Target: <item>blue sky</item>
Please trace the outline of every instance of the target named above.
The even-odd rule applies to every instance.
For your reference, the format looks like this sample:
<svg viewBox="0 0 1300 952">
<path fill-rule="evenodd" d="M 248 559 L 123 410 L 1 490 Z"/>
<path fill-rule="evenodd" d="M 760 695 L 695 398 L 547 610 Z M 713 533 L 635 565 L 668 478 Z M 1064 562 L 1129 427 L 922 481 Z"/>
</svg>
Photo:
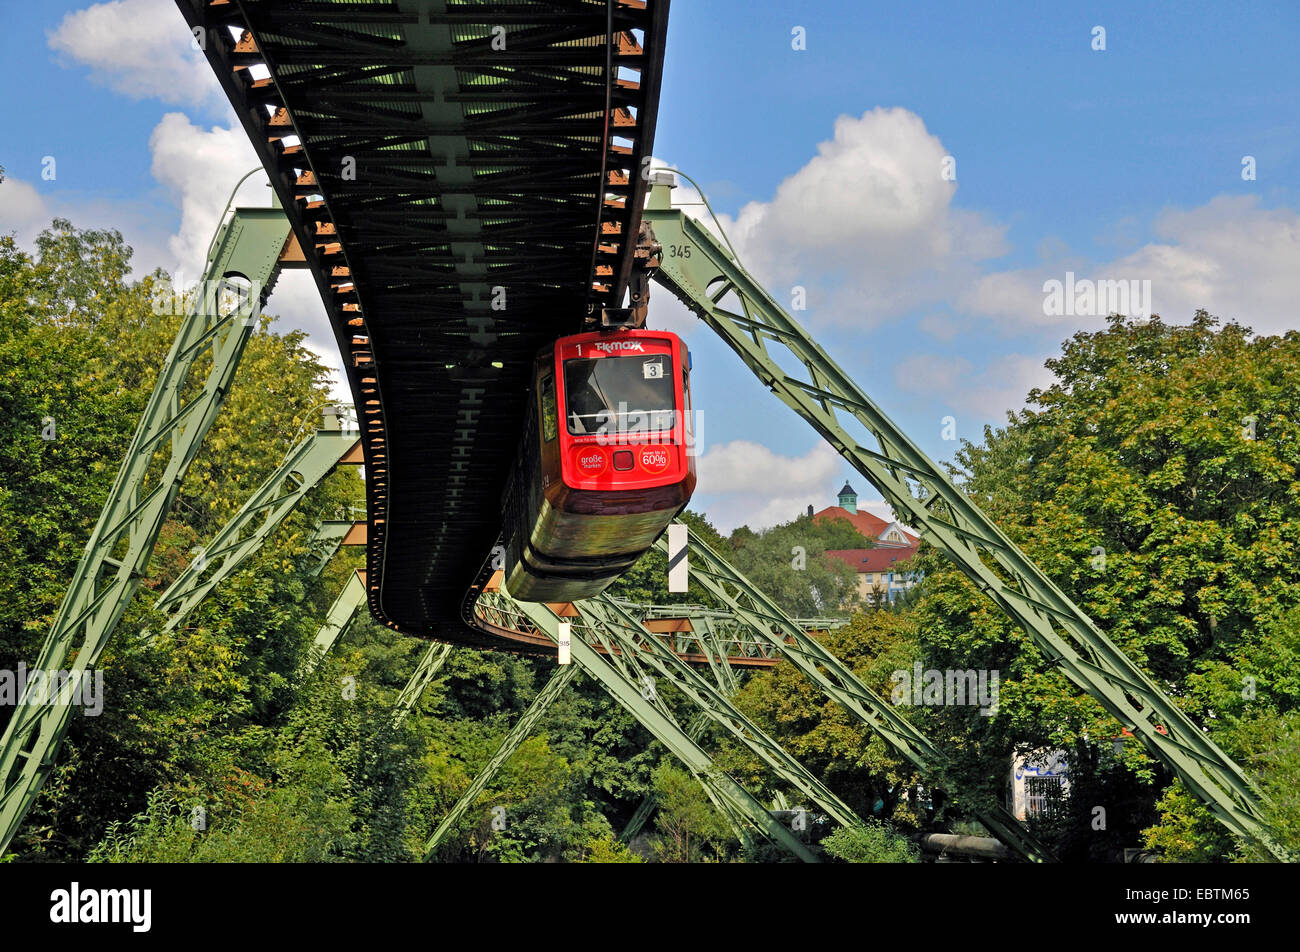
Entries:
<svg viewBox="0 0 1300 952">
<path fill-rule="evenodd" d="M 1150 280 L 1156 309 L 1168 321 L 1186 321 L 1197 305 L 1273 334 L 1295 326 L 1300 284 L 1300 56 L 1300 5 L 1292 3 L 963 4 L 677 0 L 672 16 L 655 155 L 701 181 L 748 266 L 783 301 L 795 284 L 807 288 L 809 309 L 796 315 L 898 423 L 933 456 L 950 459 L 956 444 L 941 439 L 942 417 L 954 416 L 958 435 L 973 438 L 1048 377 L 1041 364 L 1073 332 L 1100 326 L 1100 318 L 1044 315 L 1042 283 L 1072 270 L 1082 278 Z M 169 0 L 128 0 L 100 6 L 84 2 L 5 3 L 6 30 L 0 33 L 1 145 L 0 227 L 26 241 L 56 213 L 85 225 L 118 227 L 136 247 L 141 267 L 193 268 L 221 204 L 252 156 Z M 826 505 L 847 476 L 867 498 L 870 489 L 662 292 L 652 299 L 651 322 L 682 329 L 696 356 L 696 404 L 705 414 L 699 502 L 723 527 L 788 518 L 808 504 Z M 305 281 L 279 287 L 269 309 L 311 332 L 323 353 L 331 346 L 313 290 Z M 942 180 L 942 157 L 956 159 L 956 182 Z M 41 180 L 43 157 L 56 157 L 56 179 Z M 1256 179 L 1242 179 L 1243 156 L 1254 156 Z M 241 195 L 265 201 L 266 188 L 252 182 Z M 807 49 L 792 50 L 793 28 L 803 27 Z M 1105 28 L 1105 51 L 1092 49 L 1096 26 Z"/>
</svg>

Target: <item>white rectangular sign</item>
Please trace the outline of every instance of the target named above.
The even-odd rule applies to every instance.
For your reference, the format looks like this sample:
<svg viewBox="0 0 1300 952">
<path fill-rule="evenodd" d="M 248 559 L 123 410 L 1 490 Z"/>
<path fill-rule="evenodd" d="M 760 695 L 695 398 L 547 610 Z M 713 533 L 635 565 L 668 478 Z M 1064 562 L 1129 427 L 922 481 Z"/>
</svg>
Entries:
<svg viewBox="0 0 1300 952">
<path fill-rule="evenodd" d="M 673 593 L 684 593 L 688 591 L 689 583 L 689 569 L 687 552 L 688 538 L 688 526 L 678 523 L 671 523 L 668 528 L 668 592 Z"/>
<path fill-rule="evenodd" d="M 562 665 L 567 665 L 571 663 L 571 655 L 570 651 L 571 641 L 571 623 L 566 621 L 559 622 L 558 641 L 558 663 Z"/>
</svg>

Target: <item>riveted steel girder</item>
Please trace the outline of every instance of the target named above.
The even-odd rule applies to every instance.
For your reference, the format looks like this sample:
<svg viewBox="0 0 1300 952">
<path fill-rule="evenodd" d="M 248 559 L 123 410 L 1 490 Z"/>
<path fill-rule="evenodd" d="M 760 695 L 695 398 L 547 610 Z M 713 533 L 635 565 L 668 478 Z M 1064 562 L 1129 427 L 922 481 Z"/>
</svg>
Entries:
<svg viewBox="0 0 1300 952">
<path fill-rule="evenodd" d="M 781 847 L 806 862 L 818 862 L 816 855 L 739 784 L 715 766 L 710 758 L 674 720 L 654 688 L 654 680 L 635 654 L 602 653 L 581 637 L 571 637 L 570 642 L 573 659 L 681 761 L 704 789 L 718 809 L 741 834 L 742 841 L 750 843 L 750 834 L 757 835 Z M 519 629 L 531 627 L 558 645 L 560 619 L 549 607 L 537 603 L 517 602 L 500 592 L 486 592 L 478 598 L 475 611 L 495 616 L 496 623 Z"/>
<path fill-rule="evenodd" d="M 292 448 L 273 473 L 252 495 L 155 603 L 155 608 L 166 616 L 165 631 L 175 629 L 206 596 L 263 545 L 288 514 L 330 473 L 341 458 L 359 442 L 356 431 L 322 427 Z"/>
<path fill-rule="evenodd" d="M 928 542 L 947 555 L 990 598 L 1032 637 L 1047 659 L 1140 739 L 1153 756 L 1170 768 L 1228 829 L 1280 858 L 1286 857 L 1261 820 L 1259 793 L 1238 766 L 1125 655 L 1068 596 L 907 437 L 791 316 L 753 278 L 709 230 L 671 206 L 668 184 L 655 185 L 645 216 L 667 251 L 655 278 L 691 309 L 736 352 L 754 374 L 824 438 L 880 492 L 900 518 L 917 527 Z"/>
<path fill-rule="evenodd" d="M 160 530 L 185 476 L 229 389 L 262 303 L 276 279 L 291 231 L 282 210 L 240 208 L 220 226 L 193 304 L 185 315 L 111 491 L 34 668 L 50 675 L 65 670 L 80 678 L 94 666 L 145 573 Z M 0 741 L 0 852 L 7 848 L 51 769 L 74 709 L 69 705 L 20 699 Z M 211 366 L 197 394 L 187 400 L 182 396 L 209 355 Z M 161 472 L 150 466 L 158 458 L 162 459 Z"/>
</svg>

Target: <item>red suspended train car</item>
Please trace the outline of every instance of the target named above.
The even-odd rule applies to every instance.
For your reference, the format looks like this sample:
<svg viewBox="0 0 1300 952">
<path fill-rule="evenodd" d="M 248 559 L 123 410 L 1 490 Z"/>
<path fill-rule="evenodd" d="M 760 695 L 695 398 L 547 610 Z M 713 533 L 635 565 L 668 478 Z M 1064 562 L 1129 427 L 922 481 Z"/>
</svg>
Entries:
<svg viewBox="0 0 1300 952">
<path fill-rule="evenodd" d="M 666 331 L 631 329 L 614 332 L 592 332 L 560 338 L 537 355 L 522 446 L 505 497 L 505 586 L 513 598 L 528 601 L 566 602 L 597 595 L 633 565 L 688 503 L 696 483 L 690 396 L 690 355 L 678 336 Z"/>
</svg>

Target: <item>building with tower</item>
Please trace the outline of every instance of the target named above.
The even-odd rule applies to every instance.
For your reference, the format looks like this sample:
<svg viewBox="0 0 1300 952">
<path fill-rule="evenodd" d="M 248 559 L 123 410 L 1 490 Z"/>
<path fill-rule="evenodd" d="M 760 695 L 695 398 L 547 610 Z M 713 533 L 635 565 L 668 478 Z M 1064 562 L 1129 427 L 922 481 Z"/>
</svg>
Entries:
<svg viewBox="0 0 1300 952">
<path fill-rule="evenodd" d="M 895 600 L 919 581 L 920 575 L 909 567 L 921 541 L 918 535 L 895 520 L 887 520 L 868 512 L 858 510 L 858 495 L 847 481 L 837 496 L 837 504 L 815 512 L 809 506 L 809 514 L 816 523 L 831 519 L 843 519 L 876 544 L 872 548 L 827 550 L 826 555 L 850 566 L 858 573 L 857 592 L 865 604 L 879 604 Z"/>
</svg>

